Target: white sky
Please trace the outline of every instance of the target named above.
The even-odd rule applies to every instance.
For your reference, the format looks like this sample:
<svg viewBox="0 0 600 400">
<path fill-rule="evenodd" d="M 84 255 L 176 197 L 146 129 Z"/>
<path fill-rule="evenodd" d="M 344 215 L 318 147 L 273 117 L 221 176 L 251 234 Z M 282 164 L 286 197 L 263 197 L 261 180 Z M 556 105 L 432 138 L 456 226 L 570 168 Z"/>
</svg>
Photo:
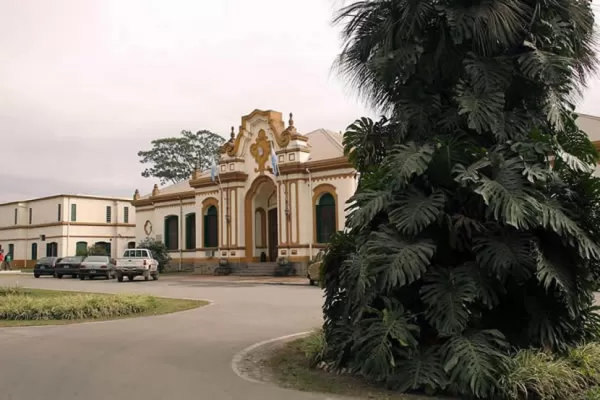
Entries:
<svg viewBox="0 0 600 400">
<path fill-rule="evenodd" d="M 338 29 L 331 26 L 332 13 L 341 5 L 339 0 L 45 0 L 0 0 L 0 202 L 61 193 L 75 193 L 130 196 L 137 187 L 144 193 L 150 191 L 155 180 L 142 178 L 137 150 L 149 148 L 152 139 L 176 135 L 183 129 L 193 130 L 208 129 L 227 136 L 232 125 L 238 127 L 241 116 L 257 108 L 293 112 L 296 127 L 302 132 L 323 128 L 342 130 L 357 117 L 370 114 L 356 97 L 330 69 L 340 46 Z M 581 105 L 580 112 L 600 115 L 600 80 L 594 79 Z"/>
</svg>

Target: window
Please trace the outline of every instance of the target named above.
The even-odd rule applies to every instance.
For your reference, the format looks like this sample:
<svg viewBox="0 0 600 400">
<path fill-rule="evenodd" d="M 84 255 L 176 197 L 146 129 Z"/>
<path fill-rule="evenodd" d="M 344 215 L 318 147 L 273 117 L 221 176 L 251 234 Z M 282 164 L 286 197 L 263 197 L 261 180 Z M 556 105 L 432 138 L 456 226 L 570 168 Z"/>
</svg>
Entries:
<svg viewBox="0 0 600 400">
<path fill-rule="evenodd" d="M 191 213 L 186 215 L 185 220 L 185 230 L 186 234 L 185 239 L 185 249 L 194 249 L 196 245 L 196 213 Z"/>
<path fill-rule="evenodd" d="M 71 204 L 71 219 L 70 217 L 71 222 L 76 222 L 77 220 L 77 205 L 75 204 Z"/>
<path fill-rule="evenodd" d="M 112 208 L 111 206 L 107 206 L 106 209 L 106 221 L 107 223 L 111 223 L 112 217 Z"/>
<path fill-rule="evenodd" d="M 136 247 L 136 243 L 135 241 L 132 241 L 128 242 L 127 248 L 130 249 L 134 249 Z"/>
<path fill-rule="evenodd" d="M 58 251 L 58 244 L 55 242 L 50 242 L 46 244 L 46 256 L 49 257 L 57 257 Z"/>
<path fill-rule="evenodd" d="M 179 246 L 178 239 L 179 239 L 178 228 L 179 224 L 178 217 L 173 215 L 165 217 L 164 232 L 165 245 L 168 250 L 178 250 Z"/>
<path fill-rule="evenodd" d="M 11 255 L 13 260 L 15 259 L 14 248 L 14 244 L 9 244 L 8 247 L 8 253 L 6 253 Z"/>
<path fill-rule="evenodd" d="M 102 255 L 111 256 L 111 243 L 107 242 L 96 242 L 94 245 L 94 255 Z"/>
<path fill-rule="evenodd" d="M 57 206 L 57 219 L 58 221 L 62 221 L 62 206 L 63 205 L 59 204 Z"/>
<path fill-rule="evenodd" d="M 32 208 L 29 208 L 29 220 L 28 222 L 31 226 L 32 222 Z"/>
<path fill-rule="evenodd" d="M 18 223 L 18 210 L 16 207 L 14 210 L 14 224 L 17 225 Z"/>
<path fill-rule="evenodd" d="M 31 246 L 31 260 L 37 260 L 37 243 L 32 243 Z"/>
<path fill-rule="evenodd" d="M 76 256 L 82 256 L 87 254 L 88 252 L 88 243 L 84 241 L 78 241 L 76 244 Z"/>
<path fill-rule="evenodd" d="M 204 216 L 204 248 L 214 248 L 218 247 L 218 211 L 216 206 L 211 206 L 206 210 L 206 214 Z"/>
<path fill-rule="evenodd" d="M 129 223 L 129 207 L 125 206 L 127 207 L 124 207 L 124 223 Z"/>
<path fill-rule="evenodd" d="M 317 243 L 327 243 L 331 235 L 337 230 L 336 223 L 336 206 L 334 197 L 329 193 L 325 193 L 320 197 L 316 206 L 316 239 Z"/>
</svg>

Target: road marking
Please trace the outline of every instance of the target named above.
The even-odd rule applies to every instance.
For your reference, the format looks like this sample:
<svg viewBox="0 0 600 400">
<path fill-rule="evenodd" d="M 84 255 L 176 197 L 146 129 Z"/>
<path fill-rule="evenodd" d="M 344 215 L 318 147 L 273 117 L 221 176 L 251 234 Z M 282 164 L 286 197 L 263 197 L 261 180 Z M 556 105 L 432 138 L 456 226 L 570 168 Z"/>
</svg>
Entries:
<svg viewBox="0 0 600 400">
<path fill-rule="evenodd" d="M 255 383 L 264 384 L 265 382 L 256 380 L 248 376 L 239 369 L 239 365 L 242 360 L 250 353 L 258 348 L 268 344 L 289 339 L 296 337 L 304 336 L 309 335 L 313 331 L 307 331 L 305 332 L 297 333 L 266 340 L 254 344 L 244 349 L 238 353 L 234 356 L 231 362 L 231 367 L 235 374 L 239 377 L 247 381 Z"/>
</svg>

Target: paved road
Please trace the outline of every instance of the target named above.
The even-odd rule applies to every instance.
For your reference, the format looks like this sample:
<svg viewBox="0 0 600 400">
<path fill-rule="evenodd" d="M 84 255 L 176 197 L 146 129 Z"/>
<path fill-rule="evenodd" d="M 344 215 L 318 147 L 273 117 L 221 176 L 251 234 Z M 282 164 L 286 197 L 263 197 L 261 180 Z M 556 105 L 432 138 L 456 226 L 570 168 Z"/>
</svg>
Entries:
<svg viewBox="0 0 600 400">
<path fill-rule="evenodd" d="M 161 280 L 156 282 L 116 282 L 42 279 L 20 276 L 2 276 L 0 285 L 19 284 L 26 287 L 104 292 L 150 293 L 161 296 L 212 300 L 213 305 L 194 310 L 162 316 L 64 326 L 0 328 L 0 391 L 2 400 L 69 400 L 74 399 L 97 400 L 114 399 L 139 400 L 204 400 L 242 399 L 247 400 L 291 400 L 326 399 L 332 396 L 298 392 L 246 381 L 238 377 L 231 369 L 231 360 L 235 354 L 253 343 L 280 336 L 309 330 L 320 325 L 321 292 L 313 287 L 290 286 L 206 284 L 198 281 Z"/>
</svg>

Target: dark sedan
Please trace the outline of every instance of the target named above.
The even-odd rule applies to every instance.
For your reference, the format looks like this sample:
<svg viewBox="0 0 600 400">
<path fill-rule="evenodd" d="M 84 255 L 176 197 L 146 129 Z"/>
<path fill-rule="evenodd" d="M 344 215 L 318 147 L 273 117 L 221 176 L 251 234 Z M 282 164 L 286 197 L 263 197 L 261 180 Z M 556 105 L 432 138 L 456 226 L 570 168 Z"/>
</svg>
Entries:
<svg viewBox="0 0 600 400">
<path fill-rule="evenodd" d="M 64 275 L 68 275 L 72 278 L 78 277 L 80 265 L 84 258 L 85 257 L 76 256 L 74 257 L 64 257 L 61 261 L 57 263 L 54 269 L 54 277 L 61 279 Z"/>
<path fill-rule="evenodd" d="M 54 276 L 54 271 L 55 265 L 62 259 L 57 257 L 45 257 L 38 259 L 34 267 L 34 278 L 38 278 L 43 275 L 49 275 Z"/>
<path fill-rule="evenodd" d="M 111 279 L 115 277 L 115 263 L 110 257 L 106 256 L 89 256 L 81 263 L 79 272 L 79 276 L 82 281 L 87 277 L 90 279 L 92 279 L 97 276 L 101 276 L 107 279 Z"/>
</svg>

